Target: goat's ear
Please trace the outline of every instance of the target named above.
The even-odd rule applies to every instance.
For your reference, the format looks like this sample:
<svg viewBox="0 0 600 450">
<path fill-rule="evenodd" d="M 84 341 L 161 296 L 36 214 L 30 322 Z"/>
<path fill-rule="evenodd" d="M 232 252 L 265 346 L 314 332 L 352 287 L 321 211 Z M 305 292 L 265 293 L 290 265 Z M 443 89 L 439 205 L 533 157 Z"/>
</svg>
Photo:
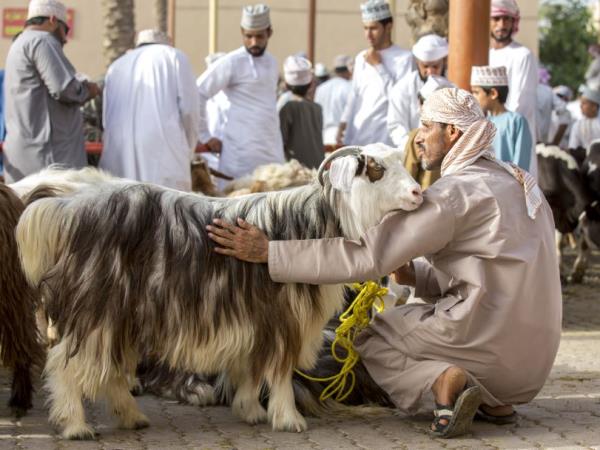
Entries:
<svg viewBox="0 0 600 450">
<path fill-rule="evenodd" d="M 362 174 L 365 168 L 365 157 L 364 155 L 360 155 L 357 157 L 358 163 L 358 165 L 355 174 L 355 176 L 358 176 Z"/>
<path fill-rule="evenodd" d="M 380 164 L 372 158 L 367 158 L 367 165 L 366 172 L 370 182 L 374 182 L 380 180 L 384 175 L 386 168 Z"/>
</svg>

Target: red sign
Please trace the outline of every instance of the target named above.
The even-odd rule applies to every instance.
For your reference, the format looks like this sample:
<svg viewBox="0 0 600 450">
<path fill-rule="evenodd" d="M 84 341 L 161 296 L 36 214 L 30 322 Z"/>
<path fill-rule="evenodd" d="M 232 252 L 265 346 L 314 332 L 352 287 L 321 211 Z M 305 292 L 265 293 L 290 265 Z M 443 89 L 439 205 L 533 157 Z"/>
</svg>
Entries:
<svg viewBox="0 0 600 450">
<path fill-rule="evenodd" d="M 23 30 L 27 17 L 28 8 L 3 8 L 3 37 L 7 38 L 11 38 L 15 36 Z M 73 37 L 74 9 L 67 9 L 67 24 L 70 29 L 68 37 Z"/>
</svg>

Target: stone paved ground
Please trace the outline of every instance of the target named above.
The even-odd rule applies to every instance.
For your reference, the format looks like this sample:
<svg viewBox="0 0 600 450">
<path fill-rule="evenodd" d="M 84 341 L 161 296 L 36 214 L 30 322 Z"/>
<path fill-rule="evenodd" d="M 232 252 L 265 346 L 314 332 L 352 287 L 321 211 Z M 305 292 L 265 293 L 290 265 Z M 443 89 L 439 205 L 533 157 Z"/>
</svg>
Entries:
<svg viewBox="0 0 600 450">
<path fill-rule="evenodd" d="M 476 422 L 472 434 L 462 439 L 445 440 L 433 439 L 424 432 L 430 423 L 430 417 L 407 418 L 395 416 L 392 412 L 376 417 L 331 417 L 323 419 L 308 418 L 309 430 L 301 434 L 272 432 L 267 426 L 248 426 L 232 416 L 230 409 L 223 407 L 198 408 L 180 405 L 174 402 L 147 396 L 138 399 L 142 409 L 151 420 L 151 428 L 137 432 L 117 430 L 113 421 L 100 406 L 88 407 L 89 418 L 101 435 L 95 442 L 62 442 L 47 423 L 42 395 L 37 396 L 34 409 L 20 422 L 10 421 L 7 408 L 0 406 L 0 448 L 35 449 L 168 449 L 187 448 L 210 449 L 375 449 L 494 448 L 527 449 L 531 448 L 600 449 L 600 299 L 598 294 L 600 286 L 600 255 L 594 255 L 595 264 L 582 285 L 566 287 L 564 291 L 564 333 L 556 363 L 546 386 L 532 403 L 517 408 L 522 417 L 519 425 L 497 426 Z M 0 405 L 6 405 L 8 397 L 8 378 L 5 371 L 0 376 Z"/>
</svg>

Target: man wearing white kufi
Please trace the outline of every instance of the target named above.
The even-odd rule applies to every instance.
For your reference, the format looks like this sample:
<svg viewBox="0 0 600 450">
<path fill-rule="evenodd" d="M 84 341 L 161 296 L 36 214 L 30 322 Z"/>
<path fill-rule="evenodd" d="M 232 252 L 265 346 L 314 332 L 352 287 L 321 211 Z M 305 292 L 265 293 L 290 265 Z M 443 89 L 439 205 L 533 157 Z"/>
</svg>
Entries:
<svg viewBox="0 0 600 450">
<path fill-rule="evenodd" d="M 585 157 L 586 153 L 589 149 L 591 143 L 600 138 L 600 90 L 595 89 L 588 86 L 583 86 L 580 90 L 581 94 L 580 101 L 580 106 L 582 117 L 574 122 L 569 138 L 568 146 L 571 152 L 581 163 Z"/>
<path fill-rule="evenodd" d="M 421 37 L 412 48 L 412 53 L 415 59 L 417 69 L 408 74 L 396 83 L 390 92 L 387 120 L 388 128 L 393 144 L 403 150 L 407 142 L 410 131 L 418 127 L 420 107 L 418 93 L 430 75 L 445 76 L 446 63 L 448 52 L 448 43 L 444 38 L 434 34 L 430 34 Z"/>
<path fill-rule="evenodd" d="M 491 37 L 490 43 L 489 66 L 506 66 L 509 80 L 509 93 L 506 103 L 506 109 L 522 114 L 527 120 L 532 138 L 532 142 L 536 142 L 535 132 L 536 128 L 537 95 L 538 73 L 536 58 L 529 49 L 514 41 L 513 36 L 519 31 L 520 11 L 515 0 L 492 0 L 491 7 L 490 31 Z M 537 176 L 537 163 L 535 151 L 531 151 L 529 170 L 532 175 Z"/>
<path fill-rule="evenodd" d="M 197 87 L 200 98 L 200 110 L 204 111 L 207 100 L 223 91 L 231 104 L 227 112 L 227 124 L 222 139 L 210 135 L 205 117 L 201 118 L 199 130 L 200 141 L 207 144 L 213 153 L 221 153 L 219 169 L 222 173 L 237 178 L 250 173 L 259 165 L 285 162 L 276 104 L 276 92 L 279 72 L 276 60 L 266 50 L 272 31 L 268 6 L 261 4 L 244 7 L 242 11 L 241 28 L 242 46 L 222 57 L 208 68 L 197 80 Z"/>
<path fill-rule="evenodd" d="M 313 78 L 312 64 L 305 58 L 293 55 L 286 58 L 283 68 L 286 86 L 291 95 L 288 101 L 284 104 L 279 113 L 281 131 L 286 159 L 295 159 L 305 166 L 311 168 L 318 168 L 324 157 L 322 135 L 322 115 L 321 106 L 306 97 L 313 84 Z"/>
<path fill-rule="evenodd" d="M 25 28 L 12 44 L 7 55 L 4 86 L 5 98 L 5 116 L 7 135 L 4 144 L 4 173 L 7 183 L 15 182 L 54 163 L 77 168 L 85 166 L 87 162 L 84 144 L 82 105 L 99 94 L 100 90 L 96 84 L 78 79 L 75 69 L 65 55 L 62 48 L 66 42 L 69 28 L 67 24 L 67 10 L 64 4 L 57 0 L 30 0 Z"/>
<path fill-rule="evenodd" d="M 517 418 L 512 405 L 530 402 L 541 389 L 551 369 L 560 341 L 562 303 L 558 265 L 554 244 L 554 224 L 551 210 L 532 176 L 517 167 L 496 160 L 491 149 L 495 128 L 484 116 L 475 98 L 463 89 L 447 88 L 433 92 L 424 103 L 421 117 L 422 123 L 417 140 L 423 154 L 423 164 L 429 168 L 441 168 L 442 178 L 425 191 L 423 204 L 415 211 L 391 213 L 357 240 L 349 241 L 342 238 L 299 241 L 270 241 L 253 226 L 236 227 L 225 224 L 228 230 L 211 226 L 212 236 L 233 255 L 243 260 L 268 263 L 271 279 L 280 282 L 323 284 L 375 279 L 394 271 L 398 283 L 415 285 L 415 294 L 427 302 L 396 306 L 376 316 L 354 343 L 368 372 L 402 412 L 416 412 L 424 396 L 431 390 L 437 403 L 431 433 L 442 438 L 467 433 L 474 415 L 496 423 L 513 423 Z"/>
<path fill-rule="evenodd" d="M 337 133 L 348 97 L 352 88 L 350 67 L 352 64 L 352 58 L 345 55 L 339 55 L 334 59 L 333 66 L 334 76 L 325 82 L 317 86 L 315 94 L 315 102 L 321 105 L 323 112 L 323 140 L 326 145 L 335 145 Z"/>
<path fill-rule="evenodd" d="M 338 134 L 338 142 L 355 145 L 362 145 L 378 142 L 391 144 L 387 127 L 388 94 L 391 88 L 396 82 L 413 69 L 413 64 L 410 52 L 403 49 L 392 43 L 393 16 L 388 3 L 384 0 L 369 0 L 361 5 L 362 19 L 365 36 L 369 43 L 369 48 L 359 53 L 355 60 L 352 83 L 352 90 L 345 109 Z"/>
<path fill-rule="evenodd" d="M 128 52 L 112 63 L 106 74 L 103 106 L 104 126 L 104 146 L 99 166 L 117 176 L 153 183 L 181 190 L 191 190 L 190 164 L 197 141 L 197 133 L 199 118 L 199 109 L 192 68 L 185 54 L 171 46 L 169 37 L 161 31 L 149 29 L 139 32 L 136 42 L 136 48 Z"/>
</svg>

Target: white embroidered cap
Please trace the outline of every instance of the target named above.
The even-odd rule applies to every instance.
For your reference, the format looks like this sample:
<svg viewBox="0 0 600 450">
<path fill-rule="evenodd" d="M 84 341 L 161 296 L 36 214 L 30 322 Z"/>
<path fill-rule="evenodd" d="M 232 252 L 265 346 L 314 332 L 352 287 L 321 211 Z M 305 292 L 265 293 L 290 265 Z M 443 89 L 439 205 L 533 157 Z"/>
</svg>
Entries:
<svg viewBox="0 0 600 450">
<path fill-rule="evenodd" d="M 67 22 L 67 10 L 64 4 L 57 0 L 31 0 L 28 7 L 28 11 L 27 20 L 36 17 L 49 17 L 53 16 L 65 23 Z"/>
<path fill-rule="evenodd" d="M 287 84 L 291 86 L 301 86 L 310 84 L 313 78 L 312 69 L 312 65 L 310 61 L 302 57 L 293 55 L 286 58 L 283 68 L 284 74 L 284 79 Z"/>
<path fill-rule="evenodd" d="M 155 29 L 146 29 L 139 32 L 137 36 L 136 42 L 136 46 L 147 44 L 160 44 L 169 45 L 171 44 L 170 39 L 167 34 L 159 30 Z"/>
<path fill-rule="evenodd" d="M 509 86 L 506 68 L 505 66 L 491 67 L 493 66 L 472 66 L 471 77 L 470 82 L 471 86 L 481 86 L 485 87 L 504 86 Z"/>
<path fill-rule="evenodd" d="M 270 10 L 268 6 L 263 4 L 259 4 L 255 5 L 244 6 L 242 12 L 241 27 L 244 29 L 249 30 L 263 30 L 268 28 L 271 26 L 270 17 Z"/>
<path fill-rule="evenodd" d="M 425 83 L 419 91 L 419 95 L 425 100 L 434 92 L 440 89 L 445 88 L 451 88 L 456 86 L 446 78 L 442 76 L 434 75 L 430 75 Z"/>
<path fill-rule="evenodd" d="M 599 91 L 588 86 L 584 86 L 581 90 L 581 95 L 587 99 L 599 105 L 600 105 L 600 91 Z"/>
<path fill-rule="evenodd" d="M 439 60 L 446 57 L 448 54 L 448 45 L 447 40 L 442 37 L 435 34 L 430 34 L 420 37 L 419 39 L 412 48 L 413 55 L 419 60 L 425 62 L 430 62 Z"/>
<path fill-rule="evenodd" d="M 324 77 L 328 75 L 328 71 L 326 67 L 323 63 L 318 63 L 315 65 L 315 69 L 314 73 L 316 77 Z"/>
<path fill-rule="evenodd" d="M 333 68 L 336 69 L 346 68 L 350 67 L 352 63 L 352 59 L 350 56 L 346 55 L 337 55 L 334 59 L 333 64 Z"/>
<path fill-rule="evenodd" d="M 369 0 L 366 2 L 361 4 L 362 21 L 366 23 L 369 22 L 374 22 L 393 17 L 388 3 L 384 0 Z"/>
</svg>

